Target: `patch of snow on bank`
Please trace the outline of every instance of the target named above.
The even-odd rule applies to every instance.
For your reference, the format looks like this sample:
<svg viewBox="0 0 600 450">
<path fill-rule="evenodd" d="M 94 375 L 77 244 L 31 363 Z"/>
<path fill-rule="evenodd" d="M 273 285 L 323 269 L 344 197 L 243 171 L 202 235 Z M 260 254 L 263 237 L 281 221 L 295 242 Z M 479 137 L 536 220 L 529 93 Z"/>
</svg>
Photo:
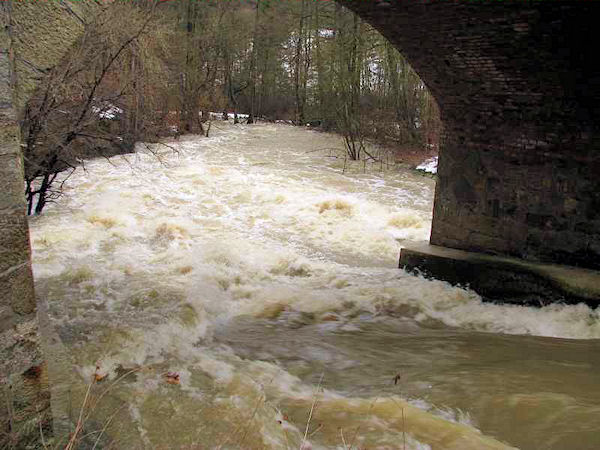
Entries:
<svg viewBox="0 0 600 450">
<path fill-rule="evenodd" d="M 92 106 L 92 111 L 96 114 L 102 119 L 112 120 L 117 118 L 117 116 L 123 113 L 123 109 L 109 103 L 101 108 L 96 106 Z"/>
<path fill-rule="evenodd" d="M 420 170 L 429 173 L 436 174 L 437 172 L 438 161 L 438 157 L 436 156 L 432 158 L 428 160 L 427 160 L 416 167 L 416 170 Z"/>
</svg>

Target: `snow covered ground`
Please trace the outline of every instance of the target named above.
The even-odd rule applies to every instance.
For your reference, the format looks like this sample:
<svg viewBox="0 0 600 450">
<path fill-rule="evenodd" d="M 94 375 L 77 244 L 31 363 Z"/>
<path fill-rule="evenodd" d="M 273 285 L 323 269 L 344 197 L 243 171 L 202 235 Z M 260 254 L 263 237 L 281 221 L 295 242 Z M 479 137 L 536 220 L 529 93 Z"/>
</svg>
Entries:
<svg viewBox="0 0 600 450">
<path fill-rule="evenodd" d="M 102 107 L 92 106 L 92 111 L 96 114 L 102 119 L 106 119 L 111 120 L 116 119 L 119 115 L 123 113 L 122 109 L 114 105 L 108 103 Z"/>
<path fill-rule="evenodd" d="M 437 174 L 438 158 L 437 156 L 434 157 L 429 159 L 425 161 L 416 167 L 417 170 L 421 170 L 427 173 Z"/>
</svg>

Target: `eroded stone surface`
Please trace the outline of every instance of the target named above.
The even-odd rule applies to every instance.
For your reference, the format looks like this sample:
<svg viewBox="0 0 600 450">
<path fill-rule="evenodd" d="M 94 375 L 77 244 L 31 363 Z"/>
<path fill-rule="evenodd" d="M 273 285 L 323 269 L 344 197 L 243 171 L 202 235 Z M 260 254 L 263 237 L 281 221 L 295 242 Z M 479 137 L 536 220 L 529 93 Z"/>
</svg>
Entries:
<svg viewBox="0 0 600 450">
<path fill-rule="evenodd" d="M 40 77 L 59 61 L 84 29 L 75 12 L 88 2 L 14 2 L 9 0 L 0 3 L 0 257 L 0 448 L 39 448 L 41 432 L 49 434 L 52 421 L 48 372 L 41 351 L 32 274 L 30 245 L 25 206 L 22 160 L 18 120 L 20 111 L 37 86 Z"/>
</svg>

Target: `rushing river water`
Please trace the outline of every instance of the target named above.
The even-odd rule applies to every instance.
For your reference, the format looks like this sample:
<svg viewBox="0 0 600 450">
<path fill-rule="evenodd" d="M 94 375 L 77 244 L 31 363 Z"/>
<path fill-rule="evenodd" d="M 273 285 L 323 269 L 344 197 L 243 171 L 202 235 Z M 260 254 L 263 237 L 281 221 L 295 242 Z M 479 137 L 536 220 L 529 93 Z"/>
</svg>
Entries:
<svg viewBox="0 0 600 450">
<path fill-rule="evenodd" d="M 429 239 L 434 181 L 407 170 L 347 165 L 330 149 L 341 145 L 336 136 L 281 125 L 231 126 L 219 124 L 212 138 L 184 137 L 170 148 L 153 146 L 160 158 L 141 150 L 134 157 L 90 161 L 67 181 L 64 196 L 31 224 L 37 294 L 47 300 L 50 317 L 84 385 L 95 375 L 102 379 L 91 389 L 96 398 L 110 385 L 87 419 L 87 432 L 106 428 L 99 443 L 117 448 L 257 448 L 506 449 L 600 449 L 600 320 L 598 312 L 583 305 L 534 308 L 483 303 L 475 293 L 438 281 L 410 275 L 396 268 L 400 247 L 408 242 Z M 74 388 L 72 403 L 81 404 L 83 393 Z"/>
</svg>

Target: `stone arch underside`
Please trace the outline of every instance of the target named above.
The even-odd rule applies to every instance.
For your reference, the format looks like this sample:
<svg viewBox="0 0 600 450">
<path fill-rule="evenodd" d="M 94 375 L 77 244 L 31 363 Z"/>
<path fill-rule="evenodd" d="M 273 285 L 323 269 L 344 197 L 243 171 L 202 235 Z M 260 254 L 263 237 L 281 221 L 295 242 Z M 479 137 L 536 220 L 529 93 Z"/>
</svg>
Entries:
<svg viewBox="0 0 600 450">
<path fill-rule="evenodd" d="M 593 64 L 593 27 L 600 23 L 600 3 L 463 1 L 431 0 L 337 0 L 367 20 L 394 44 L 407 58 L 439 102 L 445 128 L 441 151 L 431 239 L 433 244 L 469 250 L 512 255 L 530 259 L 600 268 L 600 146 L 599 129 L 600 74 Z M 19 143 L 18 115 L 44 73 L 60 60 L 83 31 L 83 23 L 93 17 L 94 0 L 32 2 L 8 0 L 0 3 L 0 152 L 0 387 L 8 400 L 0 408 L 0 421 L 4 427 L 8 417 L 4 406 L 11 405 L 11 428 L 21 434 L 17 445 L 39 437 L 38 417 L 48 417 L 49 387 L 39 343 L 28 233 L 23 192 L 22 158 Z"/>
<path fill-rule="evenodd" d="M 444 129 L 441 146 L 431 239 L 432 244 L 471 251 L 509 255 L 531 260 L 600 269 L 600 72 L 596 69 L 593 41 L 600 14 L 600 4 L 593 2 L 526 2 L 419 0 L 339 0 L 381 32 L 408 60 L 421 77 L 439 103 Z"/>
</svg>

